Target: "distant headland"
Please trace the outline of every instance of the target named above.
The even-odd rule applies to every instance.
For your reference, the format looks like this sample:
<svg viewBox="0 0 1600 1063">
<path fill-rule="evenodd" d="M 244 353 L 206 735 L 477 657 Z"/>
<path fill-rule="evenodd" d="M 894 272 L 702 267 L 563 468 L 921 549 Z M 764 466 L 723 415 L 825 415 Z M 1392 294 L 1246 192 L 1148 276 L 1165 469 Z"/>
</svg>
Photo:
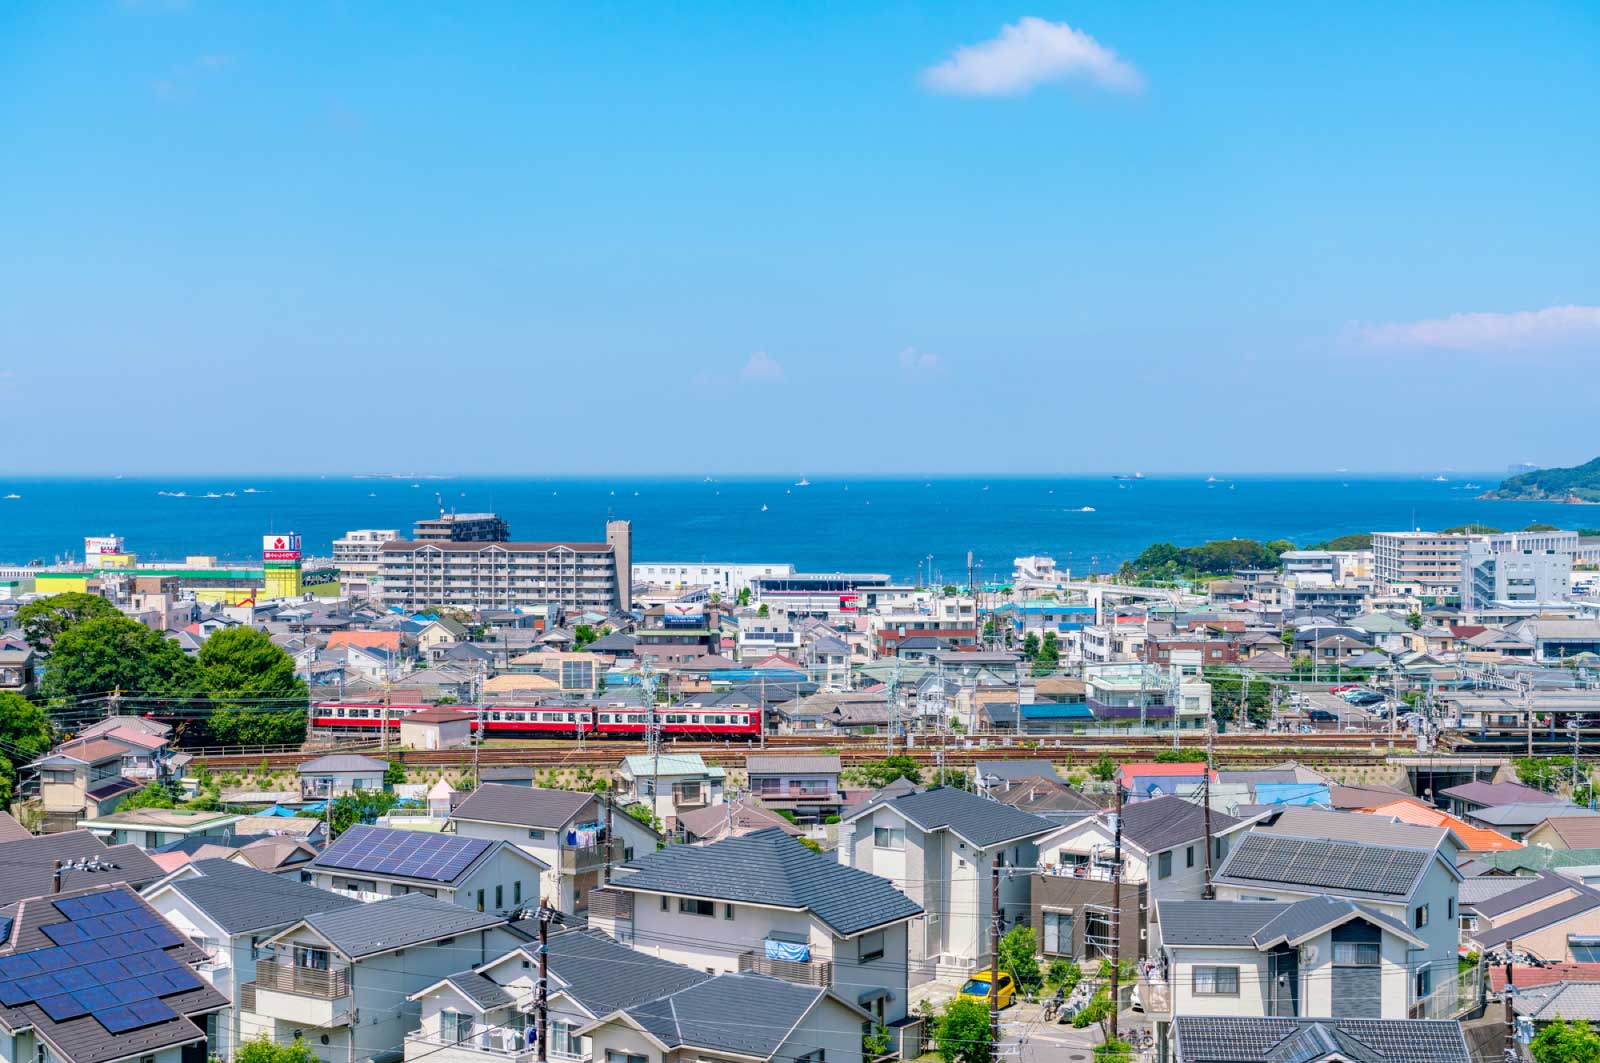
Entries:
<svg viewBox="0 0 1600 1063">
<path fill-rule="evenodd" d="M 1600 456 L 1582 465 L 1564 468 L 1541 469 L 1513 476 L 1502 481 L 1498 488 L 1489 491 L 1477 497 L 1489 500 L 1529 501 L 1550 501 L 1574 503 L 1600 504 Z"/>
</svg>

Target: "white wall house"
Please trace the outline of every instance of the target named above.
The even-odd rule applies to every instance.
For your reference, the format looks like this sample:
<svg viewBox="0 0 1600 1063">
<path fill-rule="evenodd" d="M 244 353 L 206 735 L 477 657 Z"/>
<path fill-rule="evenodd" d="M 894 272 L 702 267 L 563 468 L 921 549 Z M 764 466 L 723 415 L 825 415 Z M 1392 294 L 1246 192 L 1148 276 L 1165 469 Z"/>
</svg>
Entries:
<svg viewBox="0 0 1600 1063">
<path fill-rule="evenodd" d="M 970 971 L 988 964 L 991 880 L 996 868 L 1032 869 L 1038 860 L 1037 839 L 1053 831 L 1056 823 L 967 792 L 944 787 L 877 801 L 845 817 L 839 829 L 838 861 L 889 880 L 924 912 L 910 928 L 909 964 L 914 982 L 932 977 L 962 981 Z M 1029 919 L 1030 873 L 1002 873 L 1000 877 L 1000 899 L 1007 926 Z"/>
<path fill-rule="evenodd" d="M 611 865 L 619 865 L 655 849 L 659 836 L 645 824 L 615 808 L 607 819 L 603 799 L 594 794 L 502 784 L 483 784 L 454 808 L 446 829 L 460 837 L 512 843 L 546 865 L 537 896 L 567 914 L 586 910 L 589 891 L 601 885 L 605 874 L 608 842 Z"/>
<path fill-rule="evenodd" d="M 590 924 L 641 952 L 716 974 L 750 971 L 813 986 L 830 987 L 886 1024 L 906 1017 L 908 1005 L 908 926 L 922 910 L 888 881 L 818 855 L 775 827 L 703 846 L 676 846 L 648 855 L 595 896 L 608 902 L 591 904 Z"/>
<path fill-rule="evenodd" d="M 663 754 L 653 756 L 642 754 L 625 757 L 618 770 L 619 801 L 624 804 L 643 804 L 650 808 L 664 827 L 671 830 L 680 811 L 688 811 L 722 803 L 724 799 L 725 770 L 719 767 L 708 766 L 698 754 Z"/>
</svg>

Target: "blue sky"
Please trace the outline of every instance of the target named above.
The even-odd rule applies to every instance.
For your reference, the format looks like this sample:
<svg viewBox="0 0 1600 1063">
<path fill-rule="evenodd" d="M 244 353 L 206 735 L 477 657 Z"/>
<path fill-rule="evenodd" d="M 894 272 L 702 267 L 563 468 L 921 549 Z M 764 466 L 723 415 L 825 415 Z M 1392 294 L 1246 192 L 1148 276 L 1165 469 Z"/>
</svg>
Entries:
<svg viewBox="0 0 1600 1063">
<path fill-rule="evenodd" d="M 12 472 L 325 472 L 432 467 L 450 473 L 748 473 L 797 467 L 859 473 L 1497 469 L 1518 460 L 1562 465 L 1594 457 L 1594 366 L 1600 362 L 1600 4 L 1521 4 L 816 3 L 812 4 L 240 3 L 131 1 L 0 6 L 0 410 L 0 463 Z"/>
</svg>

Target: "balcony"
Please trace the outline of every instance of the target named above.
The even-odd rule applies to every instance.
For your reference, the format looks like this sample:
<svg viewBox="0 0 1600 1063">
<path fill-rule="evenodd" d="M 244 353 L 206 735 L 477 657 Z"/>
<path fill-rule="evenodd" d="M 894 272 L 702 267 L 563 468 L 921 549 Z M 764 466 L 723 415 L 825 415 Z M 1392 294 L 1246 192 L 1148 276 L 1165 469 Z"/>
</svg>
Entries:
<svg viewBox="0 0 1600 1063">
<path fill-rule="evenodd" d="M 316 969 L 272 961 L 257 964 L 255 979 L 239 986 L 240 1009 L 284 1022 L 321 1027 L 341 1026 L 350 1023 L 353 1014 L 348 968 Z"/>
<path fill-rule="evenodd" d="M 832 985 L 832 961 L 816 961 L 804 962 L 772 959 L 759 952 L 752 951 L 738 955 L 738 969 L 741 973 L 749 971 L 803 985 L 826 988 Z"/>
<path fill-rule="evenodd" d="M 278 962 L 258 963 L 254 983 L 261 988 L 286 993 L 330 999 L 347 996 L 349 992 L 348 968 L 319 969 Z"/>
<path fill-rule="evenodd" d="M 1172 1006 L 1172 991 L 1170 983 L 1163 980 L 1154 980 L 1141 976 L 1136 983 L 1136 988 L 1142 1008 L 1147 1017 L 1156 1021 L 1170 1019 Z"/>
<path fill-rule="evenodd" d="M 442 1060 L 478 1057 L 513 1063 L 527 1063 L 537 1058 L 537 1043 L 522 1036 L 518 1031 L 510 1029 L 490 1029 L 472 1033 L 461 1040 L 451 1040 L 420 1030 L 414 1031 L 406 1037 L 406 1057 L 413 1059 L 436 1054 Z"/>
</svg>

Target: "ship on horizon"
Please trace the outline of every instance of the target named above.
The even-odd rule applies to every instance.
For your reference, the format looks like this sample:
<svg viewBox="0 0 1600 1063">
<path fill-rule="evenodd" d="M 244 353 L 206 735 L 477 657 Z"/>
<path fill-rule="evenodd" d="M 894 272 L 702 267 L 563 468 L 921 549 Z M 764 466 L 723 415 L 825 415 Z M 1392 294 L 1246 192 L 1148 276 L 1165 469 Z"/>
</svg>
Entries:
<svg viewBox="0 0 1600 1063">
<path fill-rule="evenodd" d="M 1118 474 L 1113 477 L 1114 480 L 1124 481 L 1137 480 L 1143 480 L 1145 475 L 1141 472 L 1137 472 L 1133 474 Z"/>
</svg>

